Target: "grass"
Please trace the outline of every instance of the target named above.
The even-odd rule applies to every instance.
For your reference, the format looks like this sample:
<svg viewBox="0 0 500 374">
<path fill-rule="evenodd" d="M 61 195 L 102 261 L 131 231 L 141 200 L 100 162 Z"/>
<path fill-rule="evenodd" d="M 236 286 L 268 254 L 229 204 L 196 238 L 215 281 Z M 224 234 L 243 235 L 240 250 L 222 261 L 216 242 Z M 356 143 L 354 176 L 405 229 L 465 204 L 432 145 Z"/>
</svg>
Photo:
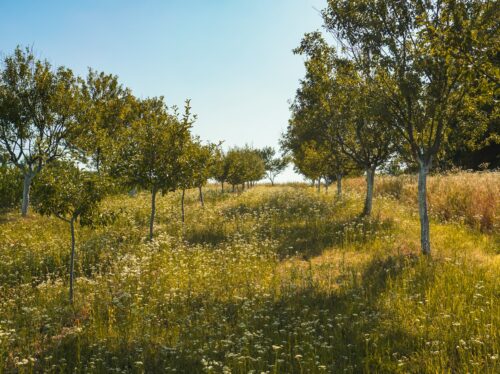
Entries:
<svg viewBox="0 0 500 374">
<path fill-rule="evenodd" d="M 3 214 L 0 220 L 0 373 L 68 372 L 91 373 L 167 372 L 188 373 L 253 373 L 393 372 L 410 373 L 499 372 L 500 318 L 499 304 L 500 242 L 497 224 L 486 229 L 454 215 L 445 217 L 432 210 L 431 237 L 434 255 L 429 259 L 419 255 L 418 216 L 411 200 L 378 191 L 372 219 L 359 219 L 363 197 L 357 180 L 347 181 L 346 193 L 342 201 L 304 186 L 256 187 L 241 194 L 220 193 L 213 188 L 206 194 L 206 208 L 199 208 L 196 191 L 188 192 L 185 227 L 180 222 L 180 195 L 172 194 L 159 198 L 155 242 L 146 242 L 149 195 L 110 197 L 103 206 L 107 212 L 120 212 L 114 224 L 96 229 L 78 228 L 77 239 L 78 250 L 75 306 L 68 306 L 67 264 L 69 255 L 69 227 L 55 219 L 33 215 L 24 221 L 14 212 Z M 440 192 L 457 190 L 455 176 L 442 176 L 437 189 L 431 189 L 431 209 Z M 491 174 L 483 191 L 498 187 L 498 174 Z M 483 174 L 465 174 L 470 187 Z M 403 190 L 413 188 L 405 179 Z"/>
</svg>

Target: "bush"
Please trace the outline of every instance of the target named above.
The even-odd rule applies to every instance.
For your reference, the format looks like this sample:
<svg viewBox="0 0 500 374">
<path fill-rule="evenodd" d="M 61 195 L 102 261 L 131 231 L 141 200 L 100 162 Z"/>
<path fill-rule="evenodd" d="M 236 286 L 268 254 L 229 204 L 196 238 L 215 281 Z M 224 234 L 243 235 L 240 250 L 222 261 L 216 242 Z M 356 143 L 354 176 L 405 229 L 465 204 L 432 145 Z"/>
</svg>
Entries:
<svg viewBox="0 0 500 374">
<path fill-rule="evenodd" d="M 19 205 L 22 198 L 22 175 L 18 169 L 6 166 L 0 166 L 0 209 L 9 209 Z"/>
</svg>

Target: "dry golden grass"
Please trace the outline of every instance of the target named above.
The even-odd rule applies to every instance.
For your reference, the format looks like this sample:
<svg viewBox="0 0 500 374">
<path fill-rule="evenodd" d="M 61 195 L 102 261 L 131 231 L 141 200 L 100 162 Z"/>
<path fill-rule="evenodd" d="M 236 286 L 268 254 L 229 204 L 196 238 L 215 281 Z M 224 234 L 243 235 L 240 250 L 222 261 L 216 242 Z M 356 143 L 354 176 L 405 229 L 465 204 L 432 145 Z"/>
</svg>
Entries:
<svg viewBox="0 0 500 374">
<path fill-rule="evenodd" d="M 437 219 L 444 221 L 451 221 L 463 223 L 471 227 L 487 232 L 492 232 L 500 230 L 500 172 L 487 172 L 473 173 L 465 171 L 440 175 L 433 175 L 428 178 L 428 201 L 431 214 Z M 399 177 L 385 176 L 377 176 L 375 182 L 375 196 L 389 196 L 416 207 L 417 199 L 417 176 L 404 175 Z M 347 179 L 345 184 L 347 189 L 353 189 L 361 193 L 365 190 L 365 181 L 363 177 Z"/>
</svg>

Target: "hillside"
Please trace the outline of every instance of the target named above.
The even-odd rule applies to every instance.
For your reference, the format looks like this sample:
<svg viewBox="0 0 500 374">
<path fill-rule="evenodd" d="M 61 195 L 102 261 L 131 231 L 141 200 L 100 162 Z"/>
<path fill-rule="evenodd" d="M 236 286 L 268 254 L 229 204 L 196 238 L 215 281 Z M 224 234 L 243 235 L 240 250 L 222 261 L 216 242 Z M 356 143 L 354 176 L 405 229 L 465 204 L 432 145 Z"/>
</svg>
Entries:
<svg viewBox="0 0 500 374">
<path fill-rule="evenodd" d="M 318 193 L 308 185 L 257 186 L 240 193 L 220 193 L 220 186 L 212 186 L 205 192 L 205 208 L 199 206 L 197 191 L 191 189 L 186 196 L 186 223 L 180 223 L 180 192 L 157 197 L 156 239 L 147 242 L 150 196 L 144 192 L 135 197 L 124 195 L 108 198 L 103 205 L 104 215 L 116 217 L 108 226 L 77 227 L 77 243 L 75 303 L 69 306 L 67 270 L 70 250 L 69 226 L 58 219 L 34 214 L 23 220 L 16 211 L 0 214 L 0 373 L 65 372 L 98 373 L 110 372 L 247 373 L 399 372 L 424 373 L 451 372 L 498 372 L 500 345 L 500 222 L 500 173 L 464 173 L 430 178 L 429 187 L 433 257 L 421 256 L 415 180 L 409 177 L 376 178 L 373 218 L 359 218 L 363 203 L 363 179 L 347 179 L 342 199 L 336 199 L 333 189 Z"/>
</svg>

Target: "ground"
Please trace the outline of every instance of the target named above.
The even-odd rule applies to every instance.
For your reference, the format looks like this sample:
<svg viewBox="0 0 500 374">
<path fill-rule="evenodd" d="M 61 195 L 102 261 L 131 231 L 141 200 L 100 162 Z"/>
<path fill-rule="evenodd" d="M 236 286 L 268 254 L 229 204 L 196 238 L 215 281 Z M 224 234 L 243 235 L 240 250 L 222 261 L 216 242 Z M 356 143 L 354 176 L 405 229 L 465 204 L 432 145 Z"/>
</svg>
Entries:
<svg viewBox="0 0 500 374">
<path fill-rule="evenodd" d="M 104 216 L 114 215 L 115 220 L 106 226 L 77 227 L 77 275 L 74 306 L 69 305 L 67 265 L 70 251 L 70 227 L 59 219 L 32 214 L 23 220 L 16 211 L 0 214 L 0 373 L 21 372 L 97 372 L 259 373 L 386 372 L 436 373 L 441 372 L 495 372 L 499 371 L 500 331 L 499 286 L 500 262 L 497 196 L 493 198 L 493 215 L 486 221 L 483 217 L 456 219 L 433 210 L 431 227 L 432 257 L 422 256 L 419 251 L 419 229 L 416 205 L 402 197 L 413 182 L 405 182 L 394 191 L 394 181 L 387 181 L 375 196 L 373 217 L 362 219 L 362 179 L 347 181 L 343 197 L 339 200 L 332 189 L 326 193 L 304 185 L 258 186 L 240 193 L 221 193 L 219 185 L 206 188 L 205 208 L 199 206 L 196 190 L 188 192 L 185 225 L 180 220 L 180 193 L 170 193 L 159 198 L 154 242 L 147 242 L 150 199 L 146 191 L 133 198 L 125 194 L 107 198 L 102 207 Z M 492 173 L 488 180 L 494 192 L 500 175 Z M 431 190 L 430 205 L 438 206 L 438 192 Z M 439 181 L 451 192 L 452 177 Z"/>
</svg>

